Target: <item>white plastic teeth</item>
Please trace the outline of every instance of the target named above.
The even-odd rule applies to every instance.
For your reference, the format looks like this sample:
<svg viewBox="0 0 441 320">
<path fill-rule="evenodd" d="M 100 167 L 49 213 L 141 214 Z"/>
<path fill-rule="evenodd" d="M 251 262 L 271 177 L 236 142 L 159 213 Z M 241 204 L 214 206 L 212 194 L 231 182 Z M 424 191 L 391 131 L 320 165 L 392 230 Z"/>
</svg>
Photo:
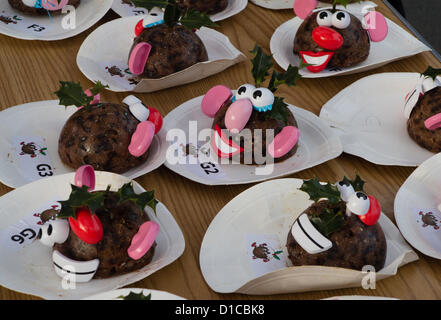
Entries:
<svg viewBox="0 0 441 320">
<path fill-rule="evenodd" d="M 139 120 L 141 122 L 146 121 L 149 117 L 150 112 L 148 108 L 144 105 L 140 99 L 133 95 L 128 95 L 123 101 L 123 103 L 129 106 L 129 109 L 133 116 Z"/>
<path fill-rule="evenodd" d="M 407 96 L 406 96 L 404 112 L 406 118 L 409 119 L 411 113 L 413 109 L 416 105 L 420 96 L 435 88 L 441 86 L 441 81 L 439 77 L 437 77 L 434 81 L 433 79 L 429 77 L 425 77 L 420 84 L 416 85 L 415 89 L 413 91 L 409 92 Z"/>
<path fill-rule="evenodd" d="M 58 276 L 64 279 L 68 277 L 70 281 L 80 283 L 89 282 L 94 276 L 98 268 L 100 262 L 99 259 L 96 259 L 88 261 L 79 261 L 73 260 L 65 256 L 58 251 L 54 249 L 52 256 L 54 267 L 56 272 Z"/>
<path fill-rule="evenodd" d="M 349 183 L 344 183 L 343 181 L 339 181 L 341 182 L 336 183 L 336 186 L 340 192 L 341 198 L 343 201 L 348 202 L 348 201 L 350 198 L 355 192 L 353 186 Z"/>
<path fill-rule="evenodd" d="M 437 77 L 434 81 L 432 78 L 428 77 L 426 78 L 425 78 L 422 84 L 423 90 L 424 94 L 425 93 L 431 90 L 436 87 L 441 86 L 441 82 L 439 78 Z"/>
<path fill-rule="evenodd" d="M 44 245 L 51 247 L 56 243 L 60 244 L 64 243 L 67 239 L 69 235 L 70 229 L 68 221 L 64 219 L 58 219 L 54 220 L 51 220 L 45 223 L 41 228 L 39 234 L 40 242 Z"/>
<path fill-rule="evenodd" d="M 296 241 L 304 250 L 310 254 L 317 254 L 329 250 L 332 246 L 332 242 L 321 234 L 313 225 L 309 219 L 307 214 L 303 213 L 295 222 L 292 228 L 291 232 L 293 236 Z"/>
<path fill-rule="evenodd" d="M 367 195 L 362 192 L 358 191 L 353 194 L 349 199 L 347 203 L 347 208 L 350 212 L 360 216 L 365 215 L 369 211 L 370 205 L 370 201 Z"/>
<path fill-rule="evenodd" d="M 22 0 L 23 4 L 29 7 L 35 7 L 35 6 L 37 2 L 37 0 Z"/>
</svg>

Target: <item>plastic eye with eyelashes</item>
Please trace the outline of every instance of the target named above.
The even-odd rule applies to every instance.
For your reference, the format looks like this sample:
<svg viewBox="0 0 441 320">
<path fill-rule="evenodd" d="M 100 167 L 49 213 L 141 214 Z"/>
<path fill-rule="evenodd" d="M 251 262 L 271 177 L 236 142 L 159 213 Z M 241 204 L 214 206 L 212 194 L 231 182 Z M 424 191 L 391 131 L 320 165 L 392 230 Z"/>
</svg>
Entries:
<svg viewBox="0 0 441 320">
<path fill-rule="evenodd" d="M 236 100 L 241 99 L 252 99 L 252 94 L 255 89 L 256 89 L 254 85 L 250 84 L 244 84 L 238 88 L 235 97 Z"/>
<path fill-rule="evenodd" d="M 154 7 L 156 8 L 151 9 L 147 15 L 142 21 L 142 24 L 144 28 L 149 28 L 159 24 L 161 24 L 165 21 L 163 19 L 164 15 L 164 11 L 163 13 L 162 9 L 158 8 Z"/>
<path fill-rule="evenodd" d="M 362 192 L 358 191 L 353 194 L 349 199 L 347 203 L 347 207 L 349 211 L 355 214 L 360 216 L 364 215 L 369 211 L 370 205 L 370 201 L 368 196 Z"/>
<path fill-rule="evenodd" d="M 63 219 L 58 219 L 56 220 L 49 221 L 42 226 L 38 234 L 38 238 L 42 244 L 51 247 L 56 243 L 60 244 L 64 243 L 67 239 L 69 235 L 70 229 L 68 221 Z"/>
<path fill-rule="evenodd" d="M 341 181 L 336 184 L 336 185 L 340 193 L 342 200 L 346 202 L 349 201 L 350 197 L 355 193 L 353 186 L 349 183 L 346 183 L 342 181 Z"/>
<path fill-rule="evenodd" d="M 333 15 L 330 11 L 326 10 L 325 10 L 318 12 L 316 20 L 318 25 L 321 26 L 326 26 L 328 27 L 332 26 L 332 21 Z"/>
<path fill-rule="evenodd" d="M 350 25 L 351 21 L 350 15 L 346 12 L 342 11 L 338 11 L 332 15 L 332 25 L 337 28 L 340 29 L 344 29 L 348 27 Z"/>
<path fill-rule="evenodd" d="M 274 94 L 269 89 L 265 88 L 256 88 L 252 93 L 251 101 L 253 105 L 254 109 L 260 112 L 264 112 L 272 110 L 272 108 L 275 98 L 274 99 Z"/>
</svg>

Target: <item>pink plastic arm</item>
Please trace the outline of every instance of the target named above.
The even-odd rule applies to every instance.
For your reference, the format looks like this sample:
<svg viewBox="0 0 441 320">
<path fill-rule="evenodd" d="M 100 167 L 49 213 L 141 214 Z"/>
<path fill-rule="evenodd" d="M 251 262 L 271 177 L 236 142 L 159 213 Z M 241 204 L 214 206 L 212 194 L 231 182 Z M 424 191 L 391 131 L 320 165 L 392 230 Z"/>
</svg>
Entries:
<svg viewBox="0 0 441 320">
<path fill-rule="evenodd" d="M 89 187 L 89 191 L 90 191 L 94 190 L 95 186 L 95 173 L 93 167 L 89 165 L 84 165 L 77 169 L 77 170 L 75 174 L 74 181 L 74 185 L 78 187 L 87 186 Z"/>
<path fill-rule="evenodd" d="M 231 90 L 225 86 L 221 85 L 217 85 L 208 91 L 203 98 L 201 105 L 202 112 L 209 117 L 213 118 L 217 112 L 227 100 L 231 98 L 232 94 Z"/>
<path fill-rule="evenodd" d="M 128 253 L 129 257 L 135 260 L 141 259 L 148 251 L 152 246 L 159 232 L 159 225 L 153 221 L 149 221 L 140 226 L 138 233 L 132 238 L 131 246 L 128 249 Z"/>
<path fill-rule="evenodd" d="M 132 74 L 139 75 L 143 73 L 146 64 L 152 47 L 149 43 L 143 42 L 139 43 L 138 43 L 132 51 L 129 60 L 129 69 Z"/>
<path fill-rule="evenodd" d="M 130 145 L 129 145 L 128 149 L 131 155 L 138 157 L 142 156 L 149 148 L 155 134 L 155 125 L 150 121 L 144 121 L 139 123 L 135 132 L 132 136 Z"/>
<path fill-rule="evenodd" d="M 364 17 L 365 27 L 369 34 L 370 38 L 373 42 L 380 42 L 384 40 L 387 36 L 388 32 L 388 25 L 385 17 L 380 13 L 376 11 L 369 11 Z"/>
<path fill-rule="evenodd" d="M 313 11 L 317 6 L 319 1 L 315 0 L 295 0 L 293 8 L 296 15 L 297 16 L 303 20 L 305 20 Z"/>
<path fill-rule="evenodd" d="M 441 128 L 441 113 L 439 113 L 427 119 L 424 123 L 426 128 L 429 130 L 433 131 L 437 129 Z"/>
<path fill-rule="evenodd" d="M 268 147 L 268 153 L 274 158 L 278 158 L 282 157 L 288 153 L 297 143 L 299 139 L 300 135 L 299 131 L 296 127 L 292 126 L 287 126 L 283 128 L 283 129 L 274 139 Z"/>
</svg>

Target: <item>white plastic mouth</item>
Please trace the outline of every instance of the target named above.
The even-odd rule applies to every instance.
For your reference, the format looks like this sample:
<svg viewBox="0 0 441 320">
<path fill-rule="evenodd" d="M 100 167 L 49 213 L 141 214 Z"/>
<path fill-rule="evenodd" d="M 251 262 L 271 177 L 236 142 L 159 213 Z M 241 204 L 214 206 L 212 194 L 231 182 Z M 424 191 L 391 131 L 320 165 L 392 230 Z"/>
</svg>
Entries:
<svg viewBox="0 0 441 320">
<path fill-rule="evenodd" d="M 327 61 L 329 57 L 329 54 L 315 57 L 304 54 L 303 53 L 303 57 L 307 64 L 310 64 L 314 66 L 320 66 L 324 65 Z"/>
<path fill-rule="evenodd" d="M 215 142 L 215 143 L 219 151 L 220 151 L 224 154 L 228 154 L 229 155 L 234 153 L 238 151 L 238 149 L 234 147 L 229 146 L 228 144 L 223 141 L 218 132 L 217 130 L 214 136 Z"/>
<path fill-rule="evenodd" d="M 70 281 L 80 283 L 89 282 L 94 276 L 98 268 L 99 264 L 99 259 L 96 259 L 88 261 L 79 261 L 73 260 L 65 256 L 58 251 L 54 249 L 52 256 L 54 267 L 57 274 L 59 276 L 62 278 L 69 276 Z"/>
<path fill-rule="evenodd" d="M 38 0 L 22 0 L 23 4 L 29 7 L 34 7 L 36 5 L 37 1 Z"/>
</svg>

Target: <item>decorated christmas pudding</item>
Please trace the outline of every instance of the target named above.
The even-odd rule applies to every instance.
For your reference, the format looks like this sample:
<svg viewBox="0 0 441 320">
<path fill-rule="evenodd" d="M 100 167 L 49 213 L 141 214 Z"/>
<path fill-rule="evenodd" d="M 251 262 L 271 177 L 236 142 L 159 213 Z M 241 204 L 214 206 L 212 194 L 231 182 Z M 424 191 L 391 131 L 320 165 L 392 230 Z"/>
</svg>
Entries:
<svg viewBox="0 0 441 320">
<path fill-rule="evenodd" d="M 182 10 L 188 9 L 205 13 L 210 14 L 215 14 L 220 12 L 226 9 L 228 5 L 228 0 L 176 0 L 176 2 Z"/>
<path fill-rule="evenodd" d="M 56 93 L 60 100 L 60 105 L 68 106 L 74 105 L 79 108 L 66 122 L 60 134 L 58 152 L 63 163 L 71 168 L 76 169 L 83 165 L 91 165 L 95 170 L 108 171 L 115 173 L 123 173 L 142 164 L 147 160 L 151 144 L 155 134 L 159 132 L 162 126 L 162 117 L 156 109 L 143 105 L 142 101 L 134 96 L 129 96 L 124 99 L 122 104 L 100 102 L 99 91 L 104 87 L 99 82 L 90 90 L 84 92 L 79 83 L 67 82 L 61 82 L 61 88 Z"/>
<path fill-rule="evenodd" d="M 357 270 L 362 270 L 364 266 L 373 266 L 377 272 L 383 268 L 386 260 L 387 246 L 385 237 L 381 227 L 378 223 L 381 213 L 381 206 L 375 197 L 365 194 L 363 190 L 364 183 L 358 175 L 353 181 L 346 178 L 334 185 L 329 183 L 321 184 L 317 178 L 305 181 L 300 189 L 309 194 L 310 200 L 315 202 L 299 216 L 294 223 L 287 237 L 287 245 L 288 256 L 294 266 L 315 265 L 346 268 Z"/>
<path fill-rule="evenodd" d="M 300 134 L 296 120 L 283 98 L 273 95 L 280 84 L 295 85 L 296 80 L 300 78 L 297 67 L 289 66 L 287 72 L 281 73 L 273 71 L 267 87 L 261 86 L 266 79 L 273 65 L 271 56 L 265 54 L 257 44 L 252 52 L 255 56 L 252 61 L 253 66 L 252 73 L 256 84 L 243 84 L 234 92 L 226 86 L 220 85 L 214 87 L 207 92 L 202 101 L 201 108 L 203 113 L 213 119 L 213 135 L 211 140 L 212 148 L 219 158 L 231 158 L 246 164 L 259 164 L 268 163 L 268 159 L 278 162 L 293 156 L 297 150 Z"/>
<path fill-rule="evenodd" d="M 308 65 L 308 70 L 315 73 L 323 71 L 326 68 L 340 69 L 354 66 L 364 61 L 368 58 L 370 51 L 370 43 L 383 41 L 386 37 L 388 33 L 388 26 L 385 18 L 381 13 L 374 11 L 369 11 L 364 17 L 363 22 L 357 17 L 345 10 L 336 9 L 337 4 L 347 5 L 348 0 L 334 0 L 332 8 L 326 9 L 314 10 L 319 2 L 315 0 L 296 0 L 294 4 L 294 11 L 297 16 L 304 20 L 297 32 L 294 41 L 294 46 L 293 50 L 294 54 L 300 56 L 301 60 Z"/>
<path fill-rule="evenodd" d="M 63 8 L 68 5 L 71 5 L 77 8 L 80 4 L 81 0 L 8 0 L 10 5 L 14 8 L 28 15 L 45 15 L 49 14 L 60 13 Z"/>
<path fill-rule="evenodd" d="M 405 98 L 405 107 L 404 112 L 407 119 L 407 128 L 409 136 L 420 146 L 432 152 L 437 153 L 441 152 L 441 82 L 438 76 L 441 75 L 441 69 L 436 69 L 429 67 L 422 75 L 420 81 L 413 91 L 408 94 Z"/>
<path fill-rule="evenodd" d="M 68 200 L 58 202 L 62 205 L 60 211 L 52 210 L 41 215 L 44 222 L 38 234 L 39 241 L 47 246 L 53 247 L 52 257 L 55 270 L 59 276 L 64 277 L 68 274 L 73 275 L 73 282 L 86 282 L 94 278 L 106 278 L 131 272 L 140 269 L 152 261 L 156 245 L 155 240 L 158 234 L 159 226 L 156 222 L 150 220 L 144 209 L 147 205 L 155 210 L 156 202 L 153 191 L 136 194 L 131 183 L 126 184 L 116 191 L 110 191 L 110 186 L 104 191 L 93 191 L 95 184 L 95 175 L 92 166 L 82 166 L 76 173 L 75 182 Z"/>
<path fill-rule="evenodd" d="M 157 8 L 158 2 L 146 0 L 138 3 L 149 10 L 149 14 L 137 23 L 135 30 L 135 38 L 129 56 L 129 69 L 131 73 L 142 78 L 161 78 L 188 68 L 198 63 L 208 61 L 207 49 L 195 31 L 203 26 L 216 26 L 206 14 L 191 10 L 182 11 L 175 2 L 163 3 L 163 8 Z M 162 9 L 166 9 L 164 13 Z"/>
</svg>

